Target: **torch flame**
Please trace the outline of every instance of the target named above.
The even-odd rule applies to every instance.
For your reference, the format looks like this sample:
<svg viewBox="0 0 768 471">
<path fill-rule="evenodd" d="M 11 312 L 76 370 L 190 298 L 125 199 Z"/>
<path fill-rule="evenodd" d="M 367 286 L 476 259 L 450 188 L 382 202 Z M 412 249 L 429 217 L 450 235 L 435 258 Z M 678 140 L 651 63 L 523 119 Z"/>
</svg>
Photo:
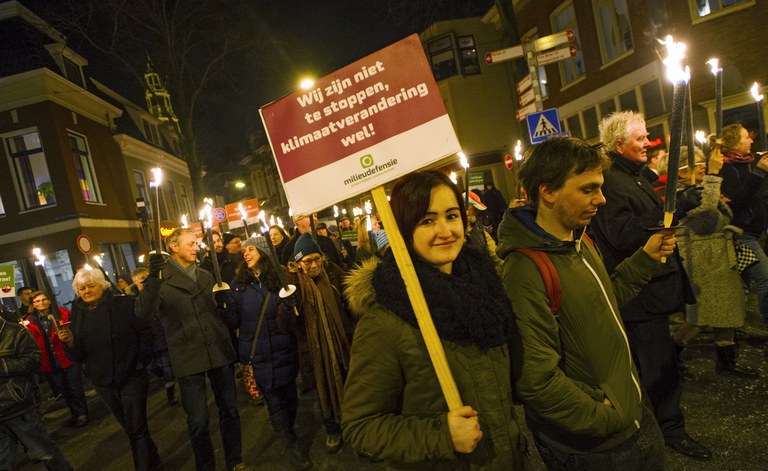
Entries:
<svg viewBox="0 0 768 471">
<path fill-rule="evenodd" d="M 519 161 L 522 160 L 522 152 L 521 154 L 522 145 L 521 140 L 517 140 L 516 144 L 514 148 L 515 156 L 515 160 Z"/>
<path fill-rule="evenodd" d="M 751 93 L 755 100 L 756 101 L 762 101 L 764 97 L 762 93 L 760 93 L 762 87 L 756 82 L 755 81 L 753 85 L 751 88 Z"/>
<path fill-rule="evenodd" d="M 238 203 L 238 211 L 240 212 L 242 221 L 247 219 L 247 213 L 245 209 L 242 204 L 243 203 Z"/>
<path fill-rule="evenodd" d="M 452 171 L 449 176 L 450 180 L 455 184 L 457 184 L 457 175 L 456 173 Z"/>
<path fill-rule="evenodd" d="M 672 36 L 668 35 L 664 40 L 659 42 L 665 45 L 667 50 L 667 57 L 662 60 L 665 65 L 667 73 L 667 78 L 673 83 L 687 83 L 690 78 L 690 69 L 682 65 L 685 58 L 686 44 L 679 42 L 675 42 Z"/>
<path fill-rule="evenodd" d="M 370 201 L 366 201 L 364 205 L 365 211 L 367 214 L 371 214 L 372 212 L 372 206 Z"/>
<path fill-rule="evenodd" d="M 213 200 L 208 197 L 203 199 L 204 203 L 204 207 L 201 213 L 201 220 L 203 221 L 205 229 L 209 229 L 213 227 L 212 214 L 212 208 Z"/>
<path fill-rule="evenodd" d="M 95 255 L 91 258 L 97 263 L 97 265 L 101 266 L 102 264 L 102 260 L 100 256 L 99 255 Z"/>
<path fill-rule="evenodd" d="M 718 72 L 722 72 L 722 68 L 719 67 L 719 59 L 715 58 L 713 58 L 709 60 L 708 59 L 707 64 L 710 65 L 712 74 L 716 76 Z"/>
<path fill-rule="evenodd" d="M 150 187 L 155 188 L 159 187 L 162 183 L 163 177 L 163 173 L 161 168 L 157 167 L 151 169 L 151 173 L 153 174 L 153 179 L 150 183 Z"/>
<path fill-rule="evenodd" d="M 707 140 L 705 132 L 698 129 L 695 133 L 695 139 L 700 143 L 703 145 L 707 142 Z"/>
<path fill-rule="evenodd" d="M 465 169 L 469 168 L 469 164 L 466 156 L 463 151 L 461 151 L 457 153 L 458 157 L 459 155 L 460 163 L 464 169 Z"/>
<path fill-rule="evenodd" d="M 187 214 L 183 214 L 181 217 L 181 222 L 182 228 L 186 228 L 188 227 L 188 223 Z"/>
</svg>

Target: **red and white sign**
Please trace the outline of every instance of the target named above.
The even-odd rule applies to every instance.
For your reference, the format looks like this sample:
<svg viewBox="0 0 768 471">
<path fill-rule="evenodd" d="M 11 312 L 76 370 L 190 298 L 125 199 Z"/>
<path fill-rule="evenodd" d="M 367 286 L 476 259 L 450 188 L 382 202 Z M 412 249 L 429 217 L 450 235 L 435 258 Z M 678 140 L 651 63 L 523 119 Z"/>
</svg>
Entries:
<svg viewBox="0 0 768 471">
<path fill-rule="evenodd" d="M 517 90 L 518 94 L 520 94 L 532 87 L 533 83 L 532 77 L 530 73 L 517 83 Z"/>
<path fill-rule="evenodd" d="M 516 115 L 516 117 L 518 121 L 522 121 L 529 114 L 537 111 L 536 104 L 532 103 L 518 109 Z"/>
<path fill-rule="evenodd" d="M 89 236 L 82 234 L 77 236 L 76 240 L 76 244 L 79 251 L 84 254 L 87 255 L 91 253 L 93 249 L 93 245 L 92 241 Z"/>
<path fill-rule="evenodd" d="M 241 204 L 246 214 L 246 222 L 250 224 L 253 220 L 254 222 L 258 217 L 260 210 L 259 202 L 257 198 L 253 198 L 248 200 L 227 204 L 225 205 L 226 213 L 226 219 L 228 222 L 230 227 L 243 227 L 242 221 L 243 217 L 241 212 L 239 209 Z"/>
<path fill-rule="evenodd" d="M 485 55 L 485 60 L 488 65 L 493 64 L 521 57 L 524 55 L 524 50 L 522 44 L 514 46 L 499 50 L 487 52 Z"/>
<path fill-rule="evenodd" d="M 339 201 L 369 190 L 460 151 L 460 147 L 419 38 L 415 34 L 318 80 L 312 89 L 296 91 L 261 108 L 260 112 L 288 200 L 295 214 L 305 214 L 325 208 Z"/>
<path fill-rule="evenodd" d="M 576 45 L 570 45 L 570 46 L 549 51 L 537 54 L 535 58 L 538 66 L 540 66 L 556 62 L 576 56 L 577 50 Z"/>
<path fill-rule="evenodd" d="M 504 158 L 504 162 L 507 169 L 512 169 L 514 164 L 514 160 L 512 156 L 510 154 L 506 154 Z"/>
<path fill-rule="evenodd" d="M 532 43 L 534 50 L 539 51 L 548 49 L 571 42 L 576 38 L 572 29 L 568 29 L 566 30 L 536 39 Z"/>
</svg>

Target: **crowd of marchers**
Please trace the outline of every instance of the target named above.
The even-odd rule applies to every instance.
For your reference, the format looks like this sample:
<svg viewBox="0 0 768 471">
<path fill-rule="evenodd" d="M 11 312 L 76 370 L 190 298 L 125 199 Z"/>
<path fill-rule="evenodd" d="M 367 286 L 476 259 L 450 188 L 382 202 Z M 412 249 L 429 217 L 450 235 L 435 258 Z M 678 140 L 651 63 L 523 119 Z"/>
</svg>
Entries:
<svg viewBox="0 0 768 471">
<path fill-rule="evenodd" d="M 162 380 L 170 407 L 180 404 L 186 414 L 190 446 L 198 470 L 216 470 L 208 407 L 211 392 L 217 404 L 221 445 L 227 470 L 250 470 L 243 457 L 236 379 L 242 376 L 254 401 L 266 405 L 271 426 L 293 468 L 309 470 L 318 459 L 296 437 L 299 388 L 315 394 L 330 454 L 348 444 L 362 457 L 398 469 L 528 469 L 537 453 L 549 470 L 666 470 L 665 446 L 693 459 L 710 460 L 713 452 L 689 434 L 681 408 L 683 349 L 706 327 L 714 333 L 717 372 L 750 380 L 758 373 L 738 363 L 735 332 L 745 321 L 744 282 L 756 282 L 762 320 L 768 324 L 768 259 L 759 240 L 768 227 L 768 207 L 761 197 L 768 169 L 768 156 L 751 154 L 752 136 L 739 124 L 728 126 L 697 155 L 696 164 L 678 164 L 677 180 L 667 180 L 668 156 L 651 148 L 643 115 L 624 110 L 601 122 L 601 144 L 591 145 L 573 137 L 555 137 L 528 149 L 519 175 L 526 200 L 510 202 L 489 182 L 484 191 L 464 193 L 441 171 L 420 171 L 399 178 L 390 192 L 391 211 L 410 258 L 463 405 L 449 408 L 402 274 L 383 224 L 375 215 L 340 219 L 336 226 L 297 216 L 293 235 L 274 225 L 266 235 L 244 238 L 213 232 L 213 248 L 204 255 L 193 230 L 179 228 L 164 240 L 168 255 L 154 254 L 117 287 L 100 270 L 80 269 L 74 277 L 75 300 L 71 311 L 52 307 L 48 293 L 23 287 L 18 290 L 21 307 L 0 322 L 0 469 L 13 469 L 19 443 L 31 458 L 59 471 L 72 468 L 47 432 L 35 378 L 41 376 L 69 407 L 71 427 L 88 427 L 88 409 L 81 377 L 85 374 L 126 434 L 136 470 L 156 470 L 163 460 L 151 435 L 146 410 L 151 372 Z M 685 322 L 671 333 L 669 315 L 684 312 Z M 517 416 L 515 404 L 522 404 L 526 419 Z"/>
</svg>

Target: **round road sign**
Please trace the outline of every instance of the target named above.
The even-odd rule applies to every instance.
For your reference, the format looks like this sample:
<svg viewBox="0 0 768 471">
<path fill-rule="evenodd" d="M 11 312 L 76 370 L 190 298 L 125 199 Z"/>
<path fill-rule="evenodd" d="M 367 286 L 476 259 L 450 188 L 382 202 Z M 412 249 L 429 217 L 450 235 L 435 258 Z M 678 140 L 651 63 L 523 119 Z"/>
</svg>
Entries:
<svg viewBox="0 0 768 471">
<path fill-rule="evenodd" d="M 513 157 L 509 154 L 506 154 L 504 158 L 504 162 L 506 166 L 506 168 L 511 169 L 513 168 L 514 161 Z"/>
<path fill-rule="evenodd" d="M 93 244 L 91 240 L 87 235 L 82 234 L 77 237 L 76 242 L 79 251 L 87 256 L 93 249 Z"/>
<path fill-rule="evenodd" d="M 215 208 L 212 215 L 214 220 L 218 222 L 222 222 L 226 220 L 226 212 L 224 208 Z"/>
</svg>

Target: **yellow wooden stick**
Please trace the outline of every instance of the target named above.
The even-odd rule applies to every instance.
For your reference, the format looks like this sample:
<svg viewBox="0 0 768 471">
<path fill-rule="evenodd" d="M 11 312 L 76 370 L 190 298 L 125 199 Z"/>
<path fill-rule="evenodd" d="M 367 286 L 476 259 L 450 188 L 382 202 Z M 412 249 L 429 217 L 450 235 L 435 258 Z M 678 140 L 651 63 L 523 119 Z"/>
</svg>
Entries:
<svg viewBox="0 0 768 471">
<path fill-rule="evenodd" d="M 664 215 L 663 226 L 667 228 L 671 227 L 673 222 L 674 212 L 665 212 Z M 660 263 L 666 263 L 666 261 L 667 257 L 661 257 Z"/>
<path fill-rule="evenodd" d="M 421 286 L 413 265 L 411 258 L 393 215 L 383 187 L 376 187 L 370 191 L 377 209 L 386 229 L 388 239 L 403 280 L 421 332 L 423 337 L 432 363 L 435 370 L 444 396 L 450 411 L 463 406 L 458 389 L 446 358 L 444 349 L 436 330 L 427 306 Z"/>
</svg>

